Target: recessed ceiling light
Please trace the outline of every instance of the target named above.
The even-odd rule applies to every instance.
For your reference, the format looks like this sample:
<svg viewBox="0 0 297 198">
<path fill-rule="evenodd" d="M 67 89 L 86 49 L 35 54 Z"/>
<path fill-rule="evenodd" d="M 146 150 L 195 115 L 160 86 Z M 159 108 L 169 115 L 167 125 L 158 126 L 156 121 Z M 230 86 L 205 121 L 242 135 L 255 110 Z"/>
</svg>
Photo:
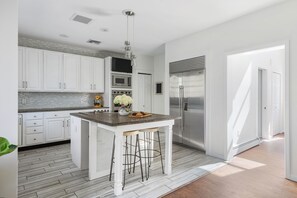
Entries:
<svg viewBox="0 0 297 198">
<path fill-rule="evenodd" d="M 69 38 L 69 36 L 65 34 L 59 34 L 60 37 L 65 38 Z"/>
</svg>

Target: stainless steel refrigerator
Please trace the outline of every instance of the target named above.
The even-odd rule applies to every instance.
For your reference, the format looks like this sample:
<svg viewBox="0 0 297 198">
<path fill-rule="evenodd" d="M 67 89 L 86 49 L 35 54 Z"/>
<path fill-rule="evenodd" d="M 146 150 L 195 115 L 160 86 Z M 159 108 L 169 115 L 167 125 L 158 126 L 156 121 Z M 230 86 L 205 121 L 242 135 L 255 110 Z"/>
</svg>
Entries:
<svg viewBox="0 0 297 198">
<path fill-rule="evenodd" d="M 199 149 L 205 151 L 205 146 L 204 142 L 205 132 L 204 128 L 205 124 L 205 109 L 204 105 L 205 91 L 205 56 L 199 57 L 176 62 L 170 63 L 170 114 L 177 117 L 175 121 L 175 125 L 173 127 L 173 141 L 179 143 L 183 144 L 187 146 Z"/>
</svg>

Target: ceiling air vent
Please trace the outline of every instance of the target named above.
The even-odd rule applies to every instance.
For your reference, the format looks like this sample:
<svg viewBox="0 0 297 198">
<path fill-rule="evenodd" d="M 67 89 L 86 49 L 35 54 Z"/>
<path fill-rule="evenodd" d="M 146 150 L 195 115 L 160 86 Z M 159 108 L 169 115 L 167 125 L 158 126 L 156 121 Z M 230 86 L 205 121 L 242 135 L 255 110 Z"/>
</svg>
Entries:
<svg viewBox="0 0 297 198">
<path fill-rule="evenodd" d="M 96 40 L 89 39 L 87 42 L 88 43 L 99 45 L 101 42 Z"/>
<path fill-rule="evenodd" d="M 85 24 L 89 24 L 92 20 L 92 19 L 81 15 L 75 14 L 74 15 L 72 18 L 73 21 L 79 22 Z"/>
</svg>

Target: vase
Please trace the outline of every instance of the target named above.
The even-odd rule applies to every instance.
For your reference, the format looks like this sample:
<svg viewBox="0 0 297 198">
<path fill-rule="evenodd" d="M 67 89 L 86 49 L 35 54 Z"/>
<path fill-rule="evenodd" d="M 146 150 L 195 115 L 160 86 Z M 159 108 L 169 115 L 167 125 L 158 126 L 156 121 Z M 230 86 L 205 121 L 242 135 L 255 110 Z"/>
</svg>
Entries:
<svg viewBox="0 0 297 198">
<path fill-rule="evenodd" d="M 129 115 L 130 111 L 129 108 L 124 107 L 120 107 L 118 111 L 118 114 L 122 116 L 125 116 Z"/>
</svg>

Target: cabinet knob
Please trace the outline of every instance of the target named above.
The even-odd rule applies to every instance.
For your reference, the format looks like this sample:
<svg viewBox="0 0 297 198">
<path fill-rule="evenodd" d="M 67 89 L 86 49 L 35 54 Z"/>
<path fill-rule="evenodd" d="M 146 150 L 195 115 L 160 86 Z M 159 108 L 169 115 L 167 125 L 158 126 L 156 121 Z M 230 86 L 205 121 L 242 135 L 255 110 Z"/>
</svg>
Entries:
<svg viewBox="0 0 297 198">
<path fill-rule="evenodd" d="M 34 132 L 36 132 L 36 129 L 34 129 Z"/>
<path fill-rule="evenodd" d="M 33 124 L 36 125 L 36 123 Z"/>
<path fill-rule="evenodd" d="M 33 139 L 36 140 L 36 138 Z"/>
</svg>

